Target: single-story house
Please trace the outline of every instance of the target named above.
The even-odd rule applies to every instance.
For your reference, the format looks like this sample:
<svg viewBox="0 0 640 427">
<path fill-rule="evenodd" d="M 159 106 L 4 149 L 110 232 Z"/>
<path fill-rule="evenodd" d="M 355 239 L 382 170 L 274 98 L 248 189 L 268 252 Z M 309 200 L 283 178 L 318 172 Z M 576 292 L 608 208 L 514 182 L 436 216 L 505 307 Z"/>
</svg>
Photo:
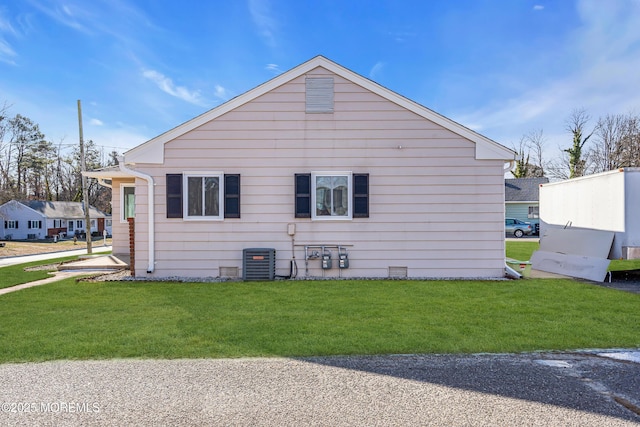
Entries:
<svg viewBox="0 0 640 427">
<path fill-rule="evenodd" d="M 542 185 L 540 189 L 540 214 L 541 240 L 558 229 L 572 228 L 615 232 L 608 259 L 640 259 L 640 168 L 621 168 L 606 172 Z"/>
<path fill-rule="evenodd" d="M 43 239 L 48 237 L 72 235 L 85 232 L 85 216 L 82 203 L 78 202 L 52 201 L 40 201 L 34 200 L 22 201 L 12 200 L 0 206 L 0 218 L 2 225 L 0 232 L 0 239 L 6 240 Z M 112 231 L 111 216 L 90 206 L 91 232 L 102 236 L 105 229 L 110 236 Z"/>
<path fill-rule="evenodd" d="M 446 277 L 497 278 L 505 275 L 504 208 L 504 170 L 516 157 L 511 150 L 320 55 L 207 112 L 124 153 L 118 169 L 87 172 L 87 176 L 111 181 L 114 211 L 120 215 L 113 225 L 113 253 L 130 256 L 134 275 L 146 277 L 241 277 L 245 279 L 284 277 Z"/>
<path fill-rule="evenodd" d="M 532 178 L 505 179 L 505 216 L 508 218 L 513 218 L 530 223 L 534 225 L 539 224 L 539 191 L 540 185 L 549 182 L 548 178 L 544 177 Z"/>
</svg>

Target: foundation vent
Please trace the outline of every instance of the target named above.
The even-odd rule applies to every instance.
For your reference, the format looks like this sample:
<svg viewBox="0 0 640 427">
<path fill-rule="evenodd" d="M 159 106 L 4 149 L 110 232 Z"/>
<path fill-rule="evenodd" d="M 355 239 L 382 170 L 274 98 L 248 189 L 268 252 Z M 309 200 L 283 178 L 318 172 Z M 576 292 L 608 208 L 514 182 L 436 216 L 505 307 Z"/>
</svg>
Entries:
<svg viewBox="0 0 640 427">
<path fill-rule="evenodd" d="M 408 267 L 404 266 L 389 266 L 388 268 L 389 274 L 389 278 L 407 278 L 408 276 Z"/>
<path fill-rule="evenodd" d="M 238 267 L 228 267 L 220 266 L 219 269 L 219 276 L 223 278 L 237 278 L 239 275 L 239 271 Z"/>
</svg>

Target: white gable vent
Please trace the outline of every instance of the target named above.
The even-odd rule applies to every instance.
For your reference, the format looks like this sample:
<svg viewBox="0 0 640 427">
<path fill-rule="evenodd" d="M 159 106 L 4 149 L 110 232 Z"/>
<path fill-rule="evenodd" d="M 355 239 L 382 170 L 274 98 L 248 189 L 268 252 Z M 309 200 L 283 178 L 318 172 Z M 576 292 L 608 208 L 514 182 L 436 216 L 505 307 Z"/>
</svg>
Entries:
<svg viewBox="0 0 640 427">
<path fill-rule="evenodd" d="M 332 113 L 334 110 L 334 78 L 306 78 L 306 113 Z"/>
</svg>

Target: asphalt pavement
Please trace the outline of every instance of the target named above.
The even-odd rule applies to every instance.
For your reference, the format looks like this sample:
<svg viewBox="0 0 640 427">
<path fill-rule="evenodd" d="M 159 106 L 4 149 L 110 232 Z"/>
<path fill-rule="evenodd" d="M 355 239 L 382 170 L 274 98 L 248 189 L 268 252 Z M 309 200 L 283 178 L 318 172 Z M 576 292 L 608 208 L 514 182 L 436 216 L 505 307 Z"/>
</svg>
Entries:
<svg viewBox="0 0 640 427">
<path fill-rule="evenodd" d="M 575 353 L 537 353 L 517 354 L 356 356 L 344 357 L 163 360 L 64 361 L 0 365 L 0 424 L 8 426 L 57 425 L 72 426 L 90 425 L 127 426 L 390 426 L 631 426 L 640 424 L 640 364 L 604 356 L 596 352 Z"/>
</svg>

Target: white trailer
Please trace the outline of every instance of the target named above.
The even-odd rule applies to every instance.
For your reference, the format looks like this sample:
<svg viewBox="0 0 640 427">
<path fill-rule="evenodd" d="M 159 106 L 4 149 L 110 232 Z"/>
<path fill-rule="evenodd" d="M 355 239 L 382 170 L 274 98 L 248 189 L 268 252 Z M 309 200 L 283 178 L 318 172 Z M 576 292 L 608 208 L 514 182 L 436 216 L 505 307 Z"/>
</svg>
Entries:
<svg viewBox="0 0 640 427">
<path fill-rule="evenodd" d="M 608 259 L 640 259 L 640 168 L 621 168 L 611 171 L 563 181 L 544 184 L 540 186 L 540 232 L 541 240 L 555 229 L 568 227 L 610 231 L 615 233 Z"/>
</svg>

